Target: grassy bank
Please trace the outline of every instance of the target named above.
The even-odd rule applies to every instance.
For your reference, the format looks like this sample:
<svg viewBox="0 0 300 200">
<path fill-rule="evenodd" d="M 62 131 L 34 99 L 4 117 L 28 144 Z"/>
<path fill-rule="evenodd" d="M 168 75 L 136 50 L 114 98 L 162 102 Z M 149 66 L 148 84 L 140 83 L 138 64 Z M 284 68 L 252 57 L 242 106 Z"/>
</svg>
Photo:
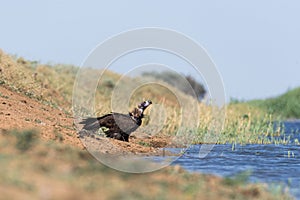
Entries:
<svg viewBox="0 0 300 200">
<path fill-rule="evenodd" d="M 97 198 L 106 199 L 244 199 L 283 199 L 288 197 L 280 193 L 271 193 L 267 191 L 266 187 L 258 184 L 253 185 L 249 184 L 237 177 L 222 179 L 214 176 L 197 174 L 190 174 L 178 167 L 170 167 L 158 172 L 138 175 L 127 174 L 115 171 L 94 160 L 78 143 L 74 127 L 72 123 L 72 90 L 78 67 L 62 65 L 46 65 L 16 57 L 12 57 L 0 51 L 0 98 L 2 108 L 8 110 L 1 110 L 1 124 L 3 124 L 0 136 L 0 185 L 1 199 L 93 199 Z M 262 143 L 261 136 L 273 135 L 281 130 L 272 130 L 270 122 L 274 119 L 255 106 L 250 106 L 246 104 L 236 104 L 225 107 L 227 115 L 223 131 L 218 134 L 218 143 Z M 182 119 L 189 120 L 188 116 L 182 114 L 180 104 L 174 94 L 160 85 L 145 85 L 135 91 L 130 102 L 129 109 L 144 98 L 164 106 L 163 112 L 157 109 L 149 109 L 146 114 L 151 117 L 145 119 L 145 123 L 150 123 L 154 119 L 165 117 L 163 128 L 159 134 L 163 136 L 174 134 L 180 126 Z M 100 115 L 111 111 L 110 107 L 112 91 L 121 75 L 108 71 L 100 82 L 96 94 L 96 114 Z M 196 137 L 194 142 L 199 143 L 203 142 L 213 120 L 211 107 L 197 102 L 191 109 L 199 108 L 200 125 L 195 132 Z M 196 102 L 178 91 L 185 103 Z M 137 79 L 127 78 L 127 84 L 136 84 Z M 41 132 L 29 130 L 22 131 L 28 127 L 39 128 Z M 11 131 L 9 130 L 18 127 L 20 131 Z M 169 86 L 173 90 L 177 89 Z"/>
<path fill-rule="evenodd" d="M 271 193 L 267 191 L 266 186 L 255 184 L 247 184 L 241 176 L 224 179 L 209 175 L 189 174 L 177 166 L 167 168 L 158 172 L 143 174 L 129 174 L 115 171 L 101 164 L 94 159 L 85 151 L 80 150 L 71 146 L 59 144 L 53 141 L 46 141 L 40 140 L 36 131 L 28 130 L 23 132 L 13 131 L 8 131 L 0 133 L 0 189 L 1 195 L 0 199 L 287 199 L 289 198 L 281 193 Z"/>
<path fill-rule="evenodd" d="M 37 100 L 44 104 L 63 110 L 67 113 L 71 114 L 72 96 L 72 91 L 78 67 L 66 65 L 45 65 L 32 61 L 28 61 L 22 58 L 12 57 L 0 51 L 1 74 L 0 72 L 0 84 L 12 90 Z M 159 109 L 149 109 L 146 114 L 152 118 L 153 126 L 155 128 L 158 122 L 154 121 L 153 119 L 163 119 L 162 129 L 158 134 L 166 134 L 171 135 L 177 132 L 182 125 L 183 118 L 185 122 L 194 121 L 188 112 L 182 113 L 181 104 L 193 105 L 191 109 L 199 108 L 199 126 L 197 130 L 194 130 L 196 136 L 194 143 L 200 143 L 205 142 L 205 136 L 213 122 L 212 109 L 211 107 L 196 101 L 190 97 L 185 95 L 177 89 L 165 83 L 161 83 L 172 89 L 171 91 L 165 87 L 159 84 L 148 85 L 138 88 L 132 95 L 129 108 L 123 107 L 125 112 L 133 108 L 136 104 L 144 99 L 151 99 L 155 103 L 163 106 L 163 112 Z M 267 136 L 279 134 L 281 130 L 273 130 L 271 122 L 275 120 L 264 108 L 268 107 L 268 101 L 264 103 L 253 102 L 249 104 L 242 103 L 238 104 L 233 104 L 226 106 L 226 117 L 222 132 L 217 133 L 217 143 L 255 143 L 272 142 L 263 138 Z M 96 111 L 95 115 L 101 115 L 111 111 L 111 98 L 112 92 L 121 76 L 108 70 L 100 81 L 96 91 Z M 126 85 L 135 84 L 139 81 L 138 79 L 126 78 L 122 84 Z M 173 95 L 174 90 L 181 98 L 183 102 L 178 102 L 177 96 Z M 149 121 L 146 117 L 145 124 Z M 296 104 L 296 98 L 292 101 Z M 287 96 L 283 99 L 290 99 Z M 273 112 L 269 113 L 275 113 L 275 107 Z M 91 74 L 95 73 L 91 70 Z"/>
<path fill-rule="evenodd" d="M 271 114 L 279 116 L 283 119 L 300 119 L 300 88 L 295 88 L 277 97 L 271 98 L 264 100 L 257 100 L 251 101 L 248 103 Z"/>
<path fill-rule="evenodd" d="M 287 142 L 277 138 L 283 131 L 281 126 L 274 127 L 274 121 L 280 119 L 264 112 L 256 107 L 246 104 L 237 104 L 233 105 L 228 105 L 226 111 L 226 116 L 223 129 L 220 133 L 216 135 L 218 145 L 219 144 L 265 144 L 282 143 Z M 202 138 L 204 138 L 207 133 L 209 123 L 203 123 L 203 125 L 199 127 L 198 132 L 198 143 L 202 143 Z M 202 120 L 205 121 L 205 119 Z"/>
</svg>

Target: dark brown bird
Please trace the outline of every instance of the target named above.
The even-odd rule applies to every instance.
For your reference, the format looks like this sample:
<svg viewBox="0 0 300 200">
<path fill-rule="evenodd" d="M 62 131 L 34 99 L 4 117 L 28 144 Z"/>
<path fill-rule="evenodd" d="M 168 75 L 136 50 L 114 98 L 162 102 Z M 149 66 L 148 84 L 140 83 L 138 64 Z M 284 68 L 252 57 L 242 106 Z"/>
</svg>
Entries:
<svg viewBox="0 0 300 200">
<path fill-rule="evenodd" d="M 139 104 L 137 108 L 134 108 L 132 112 L 129 112 L 129 114 L 113 113 L 107 114 L 103 116 L 95 118 L 88 118 L 79 123 L 84 125 L 82 129 L 79 133 L 81 137 L 86 134 L 85 130 L 88 131 L 92 131 L 93 133 L 97 132 L 100 128 L 102 129 L 106 136 L 112 138 L 128 142 L 129 135 L 139 127 L 142 123 L 142 119 L 144 116 L 143 114 L 145 110 L 148 106 L 152 104 L 152 100 L 148 100 Z"/>
</svg>

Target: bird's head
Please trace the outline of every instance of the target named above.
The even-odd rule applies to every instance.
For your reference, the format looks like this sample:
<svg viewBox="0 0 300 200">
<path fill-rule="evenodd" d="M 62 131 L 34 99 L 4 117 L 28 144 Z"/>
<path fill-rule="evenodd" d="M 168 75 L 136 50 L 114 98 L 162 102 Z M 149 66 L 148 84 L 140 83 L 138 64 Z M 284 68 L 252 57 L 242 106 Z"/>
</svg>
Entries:
<svg viewBox="0 0 300 200">
<path fill-rule="evenodd" d="M 132 118 L 136 120 L 140 120 L 142 119 L 144 115 L 143 114 L 144 110 L 150 105 L 153 103 L 152 102 L 151 100 L 146 100 L 148 101 L 145 101 L 141 103 L 136 107 L 138 108 L 134 108 L 132 112 L 129 112 L 129 114 Z"/>
<path fill-rule="evenodd" d="M 144 111 L 148 106 L 152 104 L 152 101 L 151 100 L 147 100 L 143 102 L 138 105 L 138 108 L 143 110 Z"/>
</svg>

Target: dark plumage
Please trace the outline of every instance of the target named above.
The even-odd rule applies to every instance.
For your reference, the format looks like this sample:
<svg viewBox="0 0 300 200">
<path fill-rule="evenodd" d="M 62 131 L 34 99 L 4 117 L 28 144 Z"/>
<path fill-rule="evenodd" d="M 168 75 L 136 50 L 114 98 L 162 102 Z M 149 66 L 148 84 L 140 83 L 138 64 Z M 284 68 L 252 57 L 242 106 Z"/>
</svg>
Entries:
<svg viewBox="0 0 300 200">
<path fill-rule="evenodd" d="M 83 129 L 89 131 L 96 132 L 101 128 L 107 137 L 109 137 L 120 140 L 129 142 L 128 141 L 129 135 L 134 131 L 141 125 L 144 111 L 148 106 L 152 104 L 151 100 L 150 100 L 142 102 L 137 108 L 134 108 L 134 110 L 128 114 L 114 113 L 107 114 L 103 116 L 96 118 L 88 118 L 83 120 L 80 124 L 84 124 Z"/>
</svg>

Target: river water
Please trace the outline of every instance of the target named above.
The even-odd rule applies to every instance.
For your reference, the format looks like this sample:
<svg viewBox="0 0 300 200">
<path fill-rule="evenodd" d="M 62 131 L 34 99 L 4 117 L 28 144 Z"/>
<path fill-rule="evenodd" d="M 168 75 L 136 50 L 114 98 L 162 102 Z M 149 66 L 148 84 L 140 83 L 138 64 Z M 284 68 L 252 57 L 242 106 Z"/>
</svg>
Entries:
<svg viewBox="0 0 300 200">
<path fill-rule="evenodd" d="M 215 145 L 211 152 L 204 158 L 199 158 L 199 150 L 201 145 L 195 145 L 190 147 L 183 156 L 173 162 L 173 165 L 180 165 L 188 171 L 206 173 L 218 175 L 224 177 L 232 177 L 237 174 L 246 171 L 250 173 L 249 180 L 251 182 L 259 182 L 268 183 L 274 191 L 280 184 L 282 189 L 288 188 L 288 190 L 296 199 L 300 199 L 300 144 L 296 142 L 300 139 L 300 121 L 294 121 L 292 122 L 284 122 L 285 129 L 285 133 L 279 137 L 284 138 L 290 138 L 288 144 L 284 145 L 268 144 L 270 145 L 237 145 L 233 147 L 231 144 L 219 145 Z"/>
</svg>

